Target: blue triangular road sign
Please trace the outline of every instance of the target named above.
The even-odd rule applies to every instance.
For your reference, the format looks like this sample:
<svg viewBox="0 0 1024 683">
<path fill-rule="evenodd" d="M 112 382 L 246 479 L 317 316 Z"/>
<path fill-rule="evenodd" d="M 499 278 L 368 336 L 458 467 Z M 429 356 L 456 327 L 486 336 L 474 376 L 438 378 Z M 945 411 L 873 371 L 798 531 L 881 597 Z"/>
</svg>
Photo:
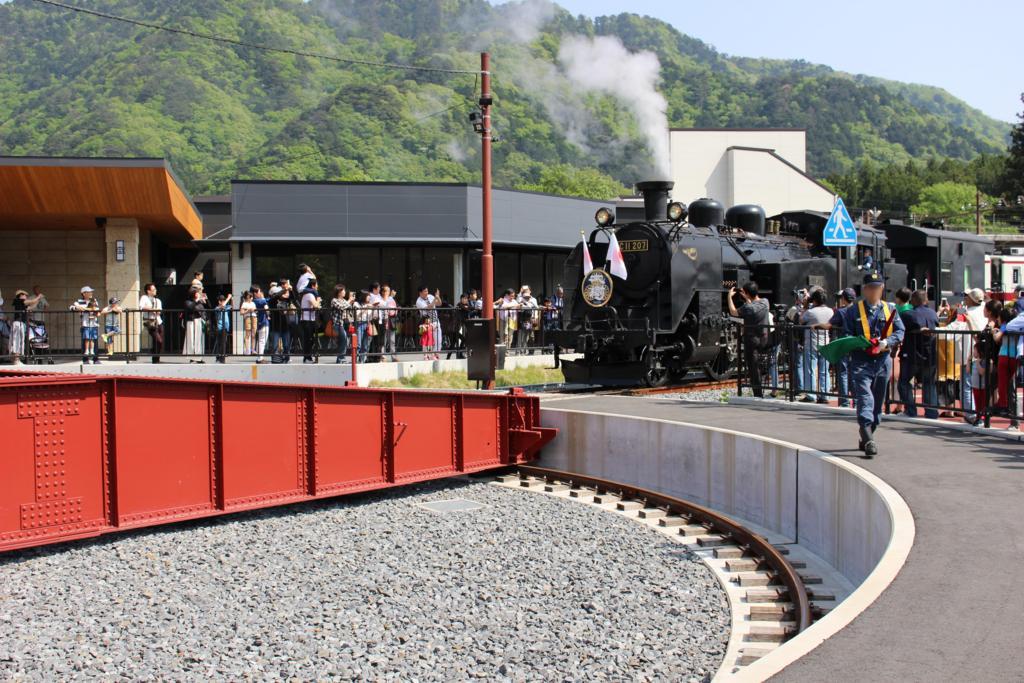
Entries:
<svg viewBox="0 0 1024 683">
<path fill-rule="evenodd" d="M 824 228 L 823 235 L 823 245 L 828 246 L 857 246 L 857 229 L 848 212 L 842 199 L 838 197 L 835 206 Z"/>
</svg>

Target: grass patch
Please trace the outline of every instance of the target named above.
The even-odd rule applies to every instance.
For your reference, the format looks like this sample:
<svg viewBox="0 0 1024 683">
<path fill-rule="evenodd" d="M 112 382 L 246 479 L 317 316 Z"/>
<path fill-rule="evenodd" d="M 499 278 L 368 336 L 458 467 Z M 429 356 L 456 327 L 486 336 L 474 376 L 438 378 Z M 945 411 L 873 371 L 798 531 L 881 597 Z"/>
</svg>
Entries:
<svg viewBox="0 0 1024 683">
<path fill-rule="evenodd" d="M 407 377 L 389 381 L 374 380 L 370 382 L 370 387 L 397 388 L 447 389 L 464 390 L 476 389 L 476 382 L 467 380 L 465 371 L 451 371 L 439 373 L 421 373 Z M 497 387 L 504 387 L 553 383 L 562 383 L 564 379 L 561 371 L 540 366 L 531 366 L 497 371 L 495 383 Z"/>
</svg>

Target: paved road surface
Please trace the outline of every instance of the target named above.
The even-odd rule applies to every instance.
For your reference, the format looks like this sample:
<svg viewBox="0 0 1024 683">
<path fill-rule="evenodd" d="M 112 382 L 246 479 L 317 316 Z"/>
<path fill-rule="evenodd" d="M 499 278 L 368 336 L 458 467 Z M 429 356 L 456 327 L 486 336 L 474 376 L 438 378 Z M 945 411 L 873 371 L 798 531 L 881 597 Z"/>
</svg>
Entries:
<svg viewBox="0 0 1024 683">
<path fill-rule="evenodd" d="M 670 419 L 747 431 L 790 441 L 846 458 L 883 478 L 903 496 L 915 517 L 916 540 L 905 567 L 878 600 L 844 629 L 773 679 L 781 681 L 1004 681 L 1024 681 L 1024 447 L 1019 442 L 910 423 L 884 422 L 877 436 L 881 456 L 865 461 L 857 449 L 854 418 L 782 407 L 738 406 L 722 404 L 684 404 L 674 399 L 592 396 L 543 402 L 544 407 L 583 410 Z"/>
</svg>

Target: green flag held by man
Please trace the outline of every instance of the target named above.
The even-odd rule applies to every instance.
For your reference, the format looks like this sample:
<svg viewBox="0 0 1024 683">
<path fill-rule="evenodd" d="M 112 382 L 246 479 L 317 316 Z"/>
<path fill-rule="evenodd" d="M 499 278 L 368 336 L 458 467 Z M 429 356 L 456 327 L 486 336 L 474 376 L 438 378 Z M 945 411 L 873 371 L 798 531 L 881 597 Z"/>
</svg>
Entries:
<svg viewBox="0 0 1024 683">
<path fill-rule="evenodd" d="M 818 353 L 827 359 L 831 365 L 837 365 L 843 357 L 856 350 L 864 350 L 870 348 L 872 345 L 870 341 L 861 336 L 844 336 L 818 348 Z"/>
</svg>

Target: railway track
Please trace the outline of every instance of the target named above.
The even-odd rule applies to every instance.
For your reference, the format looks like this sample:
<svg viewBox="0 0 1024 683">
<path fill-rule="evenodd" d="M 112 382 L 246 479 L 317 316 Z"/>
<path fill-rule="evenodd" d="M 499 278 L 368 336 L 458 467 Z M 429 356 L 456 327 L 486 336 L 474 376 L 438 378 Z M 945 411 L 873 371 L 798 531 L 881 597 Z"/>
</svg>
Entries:
<svg viewBox="0 0 1024 683">
<path fill-rule="evenodd" d="M 787 546 L 777 546 L 733 520 L 705 507 L 663 494 L 629 485 L 574 473 L 532 466 L 519 466 L 516 471 L 497 477 L 500 484 L 572 499 L 622 514 L 670 536 L 700 556 L 716 574 L 729 595 L 733 613 L 733 632 L 720 672 L 737 673 L 810 626 L 813 620 L 825 613 L 836 597 L 822 587 L 820 578 L 806 573 L 806 562 L 788 557 L 790 550 Z"/>
<path fill-rule="evenodd" d="M 519 388 L 528 393 L 547 393 L 570 394 L 642 396 L 665 394 L 685 393 L 720 389 L 725 390 L 735 388 L 736 380 L 708 381 L 701 375 L 688 378 L 680 383 L 659 387 L 632 387 L 610 388 L 598 386 L 563 384 L 524 385 Z"/>
<path fill-rule="evenodd" d="M 610 392 L 621 395 L 634 396 L 640 396 L 664 394 L 684 393 L 722 389 L 734 389 L 736 385 L 735 380 L 713 381 L 697 380 L 663 387 L 639 387 L 623 389 Z"/>
</svg>

